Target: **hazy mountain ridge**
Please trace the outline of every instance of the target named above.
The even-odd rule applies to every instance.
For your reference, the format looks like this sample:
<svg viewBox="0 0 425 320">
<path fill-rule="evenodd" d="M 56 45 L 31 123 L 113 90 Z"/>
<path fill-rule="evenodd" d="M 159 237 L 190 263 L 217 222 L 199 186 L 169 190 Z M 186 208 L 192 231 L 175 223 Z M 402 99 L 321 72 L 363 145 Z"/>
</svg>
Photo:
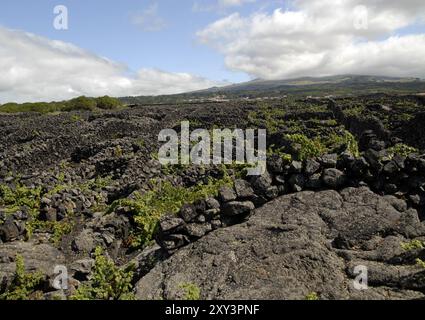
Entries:
<svg viewBox="0 0 425 320">
<path fill-rule="evenodd" d="M 336 75 L 338 76 L 316 77 L 303 77 L 291 79 L 279 80 L 268 80 L 256 79 L 248 82 L 240 83 L 222 87 L 215 87 L 203 90 L 173 95 L 153 96 L 125 97 L 119 99 L 125 103 L 134 104 L 164 103 L 177 102 L 198 101 L 204 99 L 215 100 L 249 98 L 280 97 L 285 95 L 308 96 L 355 96 L 379 93 L 402 94 L 412 94 L 425 92 L 425 81 L 418 78 L 410 77 L 395 77 L 360 75 Z"/>
<path fill-rule="evenodd" d="M 314 77 L 303 77 L 279 80 L 270 80 L 256 79 L 251 81 L 224 87 L 217 87 L 205 90 L 209 92 L 217 90 L 217 91 L 242 90 L 255 90 L 266 89 L 266 90 L 275 89 L 284 86 L 305 86 L 325 84 L 345 84 L 347 85 L 361 83 L 405 83 L 424 82 L 420 79 L 411 77 L 391 77 L 381 76 L 359 75 L 336 75 L 338 76 Z"/>
</svg>

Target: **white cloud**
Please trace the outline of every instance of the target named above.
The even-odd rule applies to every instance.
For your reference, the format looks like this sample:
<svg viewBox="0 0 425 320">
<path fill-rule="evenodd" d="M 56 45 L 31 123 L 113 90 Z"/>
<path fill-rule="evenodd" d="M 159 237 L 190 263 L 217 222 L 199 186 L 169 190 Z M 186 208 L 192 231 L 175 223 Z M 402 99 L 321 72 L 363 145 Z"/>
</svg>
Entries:
<svg viewBox="0 0 425 320">
<path fill-rule="evenodd" d="M 247 3 L 252 3 L 256 1 L 257 0 L 218 0 L 218 5 L 221 7 L 231 7 L 240 6 Z"/>
<path fill-rule="evenodd" d="M 54 41 L 32 34 L 0 27 L 0 103 L 11 101 L 21 102 L 26 101 L 40 101 L 63 100 L 81 95 L 94 96 L 110 95 L 117 96 L 172 94 L 207 88 L 221 84 L 185 73 L 173 73 L 152 69 L 143 69 L 132 75 L 128 75 L 129 71 L 126 66 L 92 54 L 71 44 L 59 41 Z"/>
<path fill-rule="evenodd" d="M 166 21 L 161 17 L 159 16 L 158 7 L 158 3 L 154 3 L 146 9 L 139 13 L 133 14 L 131 17 L 131 22 L 135 25 L 142 28 L 143 31 L 150 32 L 155 32 L 163 30 L 167 25 Z"/>
<path fill-rule="evenodd" d="M 233 70 L 246 72 L 252 76 L 268 79 L 286 78 L 309 75 L 314 76 L 349 73 L 425 77 L 425 34 L 407 35 L 397 36 L 397 30 L 425 21 L 425 2 L 421 0 L 406 0 L 402 2 L 395 0 L 375 0 L 367 1 L 367 16 L 364 15 L 363 2 L 359 0 L 295 0 L 292 4 L 295 9 L 285 10 L 279 9 L 270 14 L 258 12 L 248 17 L 244 17 L 237 13 L 230 15 L 211 24 L 197 34 L 201 42 L 212 46 L 224 54 L 226 66 Z"/>
</svg>

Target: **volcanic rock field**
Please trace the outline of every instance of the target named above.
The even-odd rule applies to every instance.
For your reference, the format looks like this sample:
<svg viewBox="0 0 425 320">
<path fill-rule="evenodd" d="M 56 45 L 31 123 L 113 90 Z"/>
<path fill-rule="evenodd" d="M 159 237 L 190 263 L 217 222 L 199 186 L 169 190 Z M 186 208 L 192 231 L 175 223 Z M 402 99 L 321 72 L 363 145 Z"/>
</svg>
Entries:
<svg viewBox="0 0 425 320">
<path fill-rule="evenodd" d="M 75 299 L 117 300 L 122 299 L 160 300 L 231 299 L 425 299 L 425 97 L 386 94 L 333 99 L 317 98 L 197 103 L 182 103 L 178 105 L 134 105 L 114 111 L 0 114 L 0 299 L 70 300 Z M 161 165 L 158 160 L 158 134 L 162 129 L 172 128 L 178 131 L 182 120 L 189 121 L 191 128 L 267 129 L 267 172 L 261 176 L 247 176 L 245 165 Z M 367 271 L 367 286 L 360 289 L 356 285 L 359 267 Z"/>
</svg>

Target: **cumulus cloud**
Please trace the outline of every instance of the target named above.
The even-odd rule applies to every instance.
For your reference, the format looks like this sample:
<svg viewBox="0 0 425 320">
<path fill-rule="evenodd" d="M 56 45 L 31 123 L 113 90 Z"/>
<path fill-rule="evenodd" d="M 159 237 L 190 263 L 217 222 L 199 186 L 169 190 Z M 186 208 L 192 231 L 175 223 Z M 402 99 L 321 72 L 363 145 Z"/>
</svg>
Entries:
<svg viewBox="0 0 425 320">
<path fill-rule="evenodd" d="M 126 66 L 88 52 L 74 45 L 64 42 L 51 40 L 29 33 L 0 27 L 0 103 L 11 101 L 21 102 L 28 101 L 40 101 L 63 100 L 82 95 L 93 96 L 111 95 L 115 96 L 152 95 L 179 93 L 207 88 L 221 84 L 186 73 L 173 73 L 152 69 L 143 69 L 132 75 Z"/>
<path fill-rule="evenodd" d="M 166 21 L 159 15 L 158 8 L 158 3 L 154 3 L 140 13 L 136 13 L 131 16 L 131 22 L 135 25 L 139 27 L 143 30 L 147 32 L 155 32 L 163 30 L 167 25 Z"/>
<path fill-rule="evenodd" d="M 304 76 L 319 76 L 346 73 L 425 77 L 425 33 L 397 35 L 398 30 L 423 23 L 425 15 L 425 2 L 421 0 L 406 0 L 402 2 L 395 0 L 369 0 L 366 7 L 361 0 L 296 0 L 292 2 L 291 10 L 278 9 L 271 13 L 258 12 L 246 17 L 234 13 L 211 24 L 196 34 L 202 42 L 213 47 L 224 54 L 226 66 L 233 70 L 246 72 L 252 76 L 267 79 L 274 79 Z"/>
</svg>

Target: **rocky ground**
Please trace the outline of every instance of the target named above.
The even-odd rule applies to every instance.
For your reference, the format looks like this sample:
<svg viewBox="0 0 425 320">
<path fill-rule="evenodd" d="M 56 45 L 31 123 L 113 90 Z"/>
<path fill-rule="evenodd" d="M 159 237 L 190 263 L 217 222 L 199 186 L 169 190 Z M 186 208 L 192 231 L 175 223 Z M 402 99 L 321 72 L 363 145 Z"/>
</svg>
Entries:
<svg viewBox="0 0 425 320">
<path fill-rule="evenodd" d="M 425 295 L 425 189 L 424 99 L 416 96 L 397 96 L 376 95 L 359 98 L 283 100 L 149 106 L 136 106 L 117 111 L 0 115 L 0 298 L 8 299 L 422 299 Z M 192 128 L 266 128 L 268 132 L 268 171 L 261 177 L 246 177 L 243 166 L 161 166 L 156 158 L 159 149 L 158 134 L 164 128 L 179 129 L 181 120 L 189 120 Z M 369 289 L 360 291 L 353 286 L 358 265 L 367 267 Z M 65 266 L 68 275 L 66 288 L 57 289 L 58 266 Z"/>
</svg>

